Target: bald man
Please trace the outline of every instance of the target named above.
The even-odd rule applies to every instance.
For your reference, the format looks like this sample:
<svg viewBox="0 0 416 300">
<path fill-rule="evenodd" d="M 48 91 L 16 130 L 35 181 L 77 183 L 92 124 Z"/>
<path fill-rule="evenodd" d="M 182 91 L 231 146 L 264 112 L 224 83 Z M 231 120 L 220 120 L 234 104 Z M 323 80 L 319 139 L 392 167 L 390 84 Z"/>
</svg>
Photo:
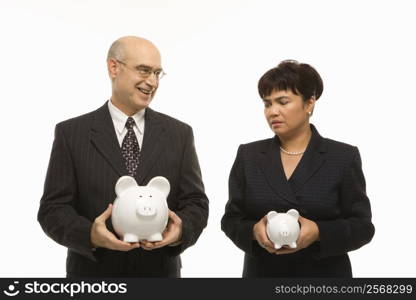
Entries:
<svg viewBox="0 0 416 300">
<path fill-rule="evenodd" d="M 56 124 L 54 141 L 38 214 L 38 220 L 46 234 L 58 243 L 68 248 L 66 264 L 67 277 L 180 277 L 180 254 L 196 242 L 207 223 L 208 213 L 208 200 L 205 194 L 199 165 L 195 149 L 192 129 L 189 125 L 149 108 L 164 72 L 161 63 L 161 55 L 153 43 L 140 37 L 128 36 L 119 39 L 112 44 L 108 52 L 107 61 L 108 72 L 112 85 L 112 97 L 98 110 Z M 125 175 L 133 176 L 139 185 L 146 185 L 154 176 L 163 176 L 169 180 L 171 188 L 168 198 L 169 220 L 161 242 L 140 241 L 135 243 L 123 242 L 114 232 L 111 222 L 112 203 L 116 197 L 114 188 L 118 179 Z"/>
</svg>

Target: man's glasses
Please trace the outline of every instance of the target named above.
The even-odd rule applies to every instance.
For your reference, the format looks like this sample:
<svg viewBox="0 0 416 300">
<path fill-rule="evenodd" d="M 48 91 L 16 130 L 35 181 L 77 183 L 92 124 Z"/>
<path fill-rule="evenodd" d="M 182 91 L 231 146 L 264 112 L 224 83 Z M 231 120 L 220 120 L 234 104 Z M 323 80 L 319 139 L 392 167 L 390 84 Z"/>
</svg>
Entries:
<svg viewBox="0 0 416 300">
<path fill-rule="evenodd" d="M 129 69 L 137 74 L 141 77 L 143 78 L 147 78 L 153 73 L 158 81 L 166 74 L 162 69 L 153 70 L 151 67 L 143 65 L 140 65 L 136 67 L 130 67 L 124 62 L 119 60 L 115 60 L 119 63 L 123 65 L 128 69 Z"/>
</svg>

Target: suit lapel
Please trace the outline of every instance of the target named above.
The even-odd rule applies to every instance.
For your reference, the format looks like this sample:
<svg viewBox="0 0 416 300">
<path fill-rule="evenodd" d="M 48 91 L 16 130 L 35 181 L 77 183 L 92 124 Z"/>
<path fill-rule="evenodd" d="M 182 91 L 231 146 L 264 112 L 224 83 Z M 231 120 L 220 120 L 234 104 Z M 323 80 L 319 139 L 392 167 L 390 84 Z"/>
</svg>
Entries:
<svg viewBox="0 0 416 300">
<path fill-rule="evenodd" d="M 138 170 L 138 183 L 142 185 L 146 177 L 154 164 L 160 156 L 160 154 L 165 144 L 164 142 L 166 137 L 162 123 L 159 116 L 156 112 L 147 107 L 145 117 L 145 127 L 142 146 L 140 156 L 140 160 Z"/>
<path fill-rule="evenodd" d="M 102 107 L 97 110 L 93 125 L 91 131 L 91 140 L 94 145 L 119 176 L 127 175 L 127 171 L 124 165 L 120 146 L 118 142 L 113 123 L 108 108 L 108 103 L 106 102 Z M 162 151 L 165 138 L 163 126 L 157 113 L 147 107 L 145 117 L 145 128 L 142 147 L 141 148 L 140 158 L 138 172 L 136 179 L 139 185 L 143 184 L 144 180 L 146 177 Z"/>
<path fill-rule="evenodd" d="M 319 134 L 315 127 L 311 124 L 312 135 L 309 143 L 306 150 L 298 164 L 289 180 L 293 193 L 297 193 L 307 181 L 310 178 L 317 172 L 324 162 L 325 160 L 326 145 L 325 141 Z"/>
<path fill-rule="evenodd" d="M 107 101 L 102 107 L 97 110 L 93 125 L 91 129 L 91 141 L 97 149 L 103 156 L 119 176 L 126 175 L 127 171 L 123 163 L 120 146 L 118 142 L 114 127 L 108 107 Z"/>
<path fill-rule="evenodd" d="M 295 196 L 291 189 L 284 172 L 283 167 L 280 156 L 280 147 L 279 149 L 280 141 L 276 135 L 275 138 L 271 140 L 268 146 L 265 150 L 261 151 L 261 167 L 263 171 L 267 181 L 273 190 L 281 197 L 293 205 L 297 206 L 297 201 Z"/>
</svg>

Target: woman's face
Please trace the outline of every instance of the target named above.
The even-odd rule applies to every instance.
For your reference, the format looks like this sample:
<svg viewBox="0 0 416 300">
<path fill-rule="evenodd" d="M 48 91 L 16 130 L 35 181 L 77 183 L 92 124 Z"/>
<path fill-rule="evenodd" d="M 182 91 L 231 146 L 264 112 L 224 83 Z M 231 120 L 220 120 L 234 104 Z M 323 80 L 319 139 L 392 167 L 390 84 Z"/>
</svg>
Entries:
<svg viewBox="0 0 416 300">
<path fill-rule="evenodd" d="M 309 126 L 309 112 L 312 112 L 315 101 L 313 97 L 304 103 L 301 96 L 295 94 L 289 90 L 274 90 L 271 94 L 263 98 L 264 106 L 264 114 L 269 125 L 275 134 L 284 136 L 285 135 L 291 135 L 302 129 L 306 126 Z"/>
</svg>

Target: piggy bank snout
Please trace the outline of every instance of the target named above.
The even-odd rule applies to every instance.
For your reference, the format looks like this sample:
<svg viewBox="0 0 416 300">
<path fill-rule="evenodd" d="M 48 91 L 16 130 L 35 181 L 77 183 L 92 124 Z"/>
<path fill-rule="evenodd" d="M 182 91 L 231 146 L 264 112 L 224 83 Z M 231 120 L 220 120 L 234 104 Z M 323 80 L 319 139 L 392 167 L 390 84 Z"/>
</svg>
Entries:
<svg viewBox="0 0 416 300">
<path fill-rule="evenodd" d="M 156 211 L 157 212 L 155 207 L 149 203 L 142 203 L 138 204 L 136 212 L 139 215 L 137 216 L 146 217 L 152 217 L 156 215 Z"/>
</svg>

